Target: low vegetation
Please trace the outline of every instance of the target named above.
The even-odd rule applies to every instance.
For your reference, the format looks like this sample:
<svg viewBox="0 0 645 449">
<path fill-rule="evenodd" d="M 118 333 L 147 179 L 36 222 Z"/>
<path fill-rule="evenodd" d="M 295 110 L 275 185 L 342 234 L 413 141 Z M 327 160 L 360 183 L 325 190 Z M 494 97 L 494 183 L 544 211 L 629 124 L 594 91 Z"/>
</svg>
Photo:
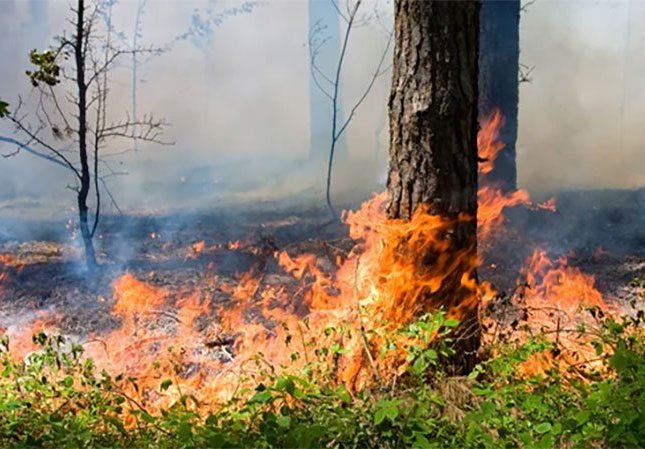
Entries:
<svg viewBox="0 0 645 449">
<path fill-rule="evenodd" d="M 468 377 L 449 376 L 443 368 L 452 354 L 450 338 L 457 323 L 440 313 L 420 319 L 403 330 L 406 344 L 399 348 L 407 353 L 407 367 L 403 375 L 358 392 L 350 392 L 313 363 L 296 372 L 274 370 L 259 354 L 256 363 L 263 371 L 253 390 L 240 390 L 232 400 L 214 409 L 187 395 L 166 409 L 152 412 L 123 392 L 121 385 L 138 381 L 99 371 L 92 361 L 83 357 L 82 347 L 55 336 L 36 334 L 33 339 L 42 347 L 23 360 L 15 360 L 8 351 L 8 339 L 2 340 L 0 390 L 0 447 L 87 448 L 393 448 L 630 448 L 645 447 L 645 343 L 641 315 L 616 321 L 605 316 L 596 330 L 579 329 L 597 357 L 593 364 L 580 367 L 552 363 L 548 371 L 530 376 L 522 374 L 524 364 L 537 354 L 557 356 L 558 346 L 539 337 L 520 344 L 504 344 L 492 349 L 495 355 L 480 364 Z M 160 379 L 158 394 L 168 389 L 174 381 Z"/>
</svg>

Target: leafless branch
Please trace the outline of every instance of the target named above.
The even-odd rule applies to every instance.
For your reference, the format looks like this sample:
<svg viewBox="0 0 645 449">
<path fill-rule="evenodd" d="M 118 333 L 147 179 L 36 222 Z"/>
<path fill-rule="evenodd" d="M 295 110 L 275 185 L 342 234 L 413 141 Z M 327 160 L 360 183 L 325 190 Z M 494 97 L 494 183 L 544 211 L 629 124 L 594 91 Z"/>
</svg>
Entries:
<svg viewBox="0 0 645 449">
<path fill-rule="evenodd" d="M 337 137 L 338 139 L 345 130 L 359 107 L 364 101 L 371 90 L 376 80 L 385 73 L 390 66 L 386 67 L 383 71 L 382 67 L 392 42 L 393 36 L 393 32 L 390 32 L 386 46 L 382 54 L 376 69 L 372 76 L 368 85 L 361 96 L 351 109 L 350 113 L 338 132 Z"/>
<path fill-rule="evenodd" d="M 339 7 L 338 2 L 337 4 L 336 0 L 329 0 L 340 16 L 347 24 L 349 21 L 348 17 L 343 13 Z"/>
<path fill-rule="evenodd" d="M 17 119 L 12 115 L 6 117 L 16 126 L 16 128 L 25 134 L 29 137 L 30 141 L 34 141 L 49 151 L 53 153 L 80 179 L 80 172 L 61 152 L 38 137 L 36 133 L 32 132 L 32 130 L 25 126 L 22 121 Z"/>
<path fill-rule="evenodd" d="M 134 140 L 135 139 L 147 142 L 155 143 L 161 145 L 173 145 L 174 142 L 164 140 L 161 138 L 164 128 L 169 124 L 163 120 L 157 120 L 151 115 L 145 115 L 141 120 L 129 121 L 125 121 L 121 123 L 111 125 L 97 131 L 101 139 L 122 138 Z"/>
<path fill-rule="evenodd" d="M 361 0 L 357 0 L 353 10 L 350 11 L 349 18 L 336 70 L 334 82 L 334 92 L 332 100 L 332 137 L 327 175 L 326 190 L 326 201 L 331 214 L 335 217 L 337 215 L 333 207 L 330 194 L 331 186 L 331 174 L 333 165 L 333 161 L 336 144 L 338 139 L 337 134 L 338 99 L 340 80 L 344 58 L 346 53 L 350 35 L 356 14 L 361 4 Z"/>
<path fill-rule="evenodd" d="M 535 67 L 536 66 L 529 66 L 524 64 L 520 64 L 519 67 L 519 76 L 518 83 L 531 83 L 532 79 L 531 75 Z"/>
<path fill-rule="evenodd" d="M 520 11 L 525 12 L 527 12 L 530 6 L 534 4 L 537 0 L 527 0 L 523 2 L 520 7 Z"/>
<path fill-rule="evenodd" d="M 112 204 L 118 212 L 118 213 L 122 215 L 123 213 L 110 190 L 107 185 L 106 181 L 102 178 L 99 178 L 103 186 L 105 191 L 110 199 L 110 200 Z"/>
<path fill-rule="evenodd" d="M 63 112 L 56 95 L 54 90 L 51 85 L 47 87 L 49 87 L 50 97 L 53 103 L 61 118 L 65 124 L 66 128 L 66 130 L 72 130 L 72 128 L 69 123 L 64 113 Z"/>
<path fill-rule="evenodd" d="M 99 183 L 98 164 L 99 166 L 99 151 L 101 143 L 100 135 L 98 131 L 104 122 L 105 105 L 104 107 L 106 92 L 103 91 L 103 87 L 106 87 L 107 79 L 106 80 L 107 74 L 105 74 L 103 86 L 100 81 L 96 86 L 97 92 L 96 96 L 98 101 L 96 109 L 96 131 L 94 134 L 93 155 L 94 159 L 94 179 L 95 199 L 96 203 L 95 207 L 94 222 L 90 234 L 91 238 L 93 238 L 96 232 L 100 218 L 101 202 Z M 108 47 L 109 45 L 109 34 L 108 36 Z M 107 58 L 107 51 L 106 53 L 106 60 Z M 94 62 L 95 66 L 96 68 L 96 62 Z"/>
</svg>

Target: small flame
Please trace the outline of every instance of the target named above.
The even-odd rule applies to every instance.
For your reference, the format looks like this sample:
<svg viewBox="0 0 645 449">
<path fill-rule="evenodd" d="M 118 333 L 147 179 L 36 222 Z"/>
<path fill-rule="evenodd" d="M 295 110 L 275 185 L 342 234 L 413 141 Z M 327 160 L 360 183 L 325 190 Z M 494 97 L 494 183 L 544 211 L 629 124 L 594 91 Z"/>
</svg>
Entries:
<svg viewBox="0 0 645 449">
<path fill-rule="evenodd" d="M 537 204 L 537 208 L 551 212 L 556 212 L 557 208 L 556 207 L 556 201 L 554 197 L 549 198 L 549 199 L 542 203 Z"/>
<path fill-rule="evenodd" d="M 540 333 L 556 344 L 556 354 L 550 352 L 537 354 L 524 363 L 522 367 L 524 374 L 533 375 L 553 368 L 556 361 L 565 362 L 565 366 L 579 366 L 585 364 L 592 365 L 597 357 L 590 343 L 591 338 L 579 330 L 580 325 L 594 326 L 594 316 L 588 310 L 598 310 L 604 314 L 610 313 L 614 310 L 604 300 L 601 294 L 596 288 L 594 277 L 583 273 L 578 268 L 570 266 L 566 257 L 562 257 L 554 261 L 549 258 L 544 250 L 536 249 L 528 259 L 522 273 L 529 288 L 523 291 L 522 305 L 527 312 L 526 327 L 530 333 Z"/>
<path fill-rule="evenodd" d="M 232 251 L 237 250 L 241 248 L 241 241 L 239 240 L 238 240 L 231 242 L 227 243 L 227 249 Z"/>
<path fill-rule="evenodd" d="M 477 139 L 478 154 L 480 159 L 479 168 L 479 173 L 484 175 L 490 173 L 494 169 L 495 161 L 505 145 L 499 138 L 499 132 L 504 123 L 504 119 L 499 109 L 495 109 L 490 116 L 484 119 L 480 125 L 481 127 Z"/>
</svg>

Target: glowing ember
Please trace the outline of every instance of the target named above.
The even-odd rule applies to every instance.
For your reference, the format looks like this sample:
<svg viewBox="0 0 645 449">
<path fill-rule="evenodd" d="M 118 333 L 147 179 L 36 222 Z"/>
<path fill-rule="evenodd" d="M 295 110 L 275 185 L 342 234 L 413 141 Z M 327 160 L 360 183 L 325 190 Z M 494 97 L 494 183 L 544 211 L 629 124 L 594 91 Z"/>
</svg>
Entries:
<svg viewBox="0 0 645 449">
<path fill-rule="evenodd" d="M 205 246 L 205 241 L 202 240 L 202 241 L 194 243 L 191 246 L 194 252 L 198 254 L 202 252 L 204 250 Z"/>
<path fill-rule="evenodd" d="M 241 244 L 240 240 L 236 240 L 238 241 L 230 242 L 227 244 L 227 248 L 230 250 L 236 250 L 240 249 L 241 245 Z"/>
</svg>

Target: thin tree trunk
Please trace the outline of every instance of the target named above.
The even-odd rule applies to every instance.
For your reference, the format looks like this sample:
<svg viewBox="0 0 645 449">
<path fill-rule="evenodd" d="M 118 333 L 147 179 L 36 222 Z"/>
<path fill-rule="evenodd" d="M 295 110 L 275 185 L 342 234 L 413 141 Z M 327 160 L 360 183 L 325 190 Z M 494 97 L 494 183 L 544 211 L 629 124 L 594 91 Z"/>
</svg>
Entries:
<svg viewBox="0 0 645 449">
<path fill-rule="evenodd" d="M 499 138 L 506 145 L 495 161 L 495 169 L 480 180 L 484 183 L 494 183 L 505 191 L 515 190 L 517 186 L 516 146 L 518 123 L 519 77 L 519 40 L 520 0 L 483 0 L 480 18 L 480 43 L 479 108 L 481 118 L 490 115 L 495 109 L 499 109 L 505 119 Z"/>
<path fill-rule="evenodd" d="M 79 143 L 79 156 L 81 167 L 81 185 L 77 197 L 77 203 L 79 211 L 80 228 L 85 250 L 86 267 L 91 271 L 95 269 L 97 265 L 91 232 L 88 221 L 88 211 L 87 200 L 90 188 L 91 178 L 87 150 L 87 86 L 85 82 L 85 53 L 86 47 L 85 43 L 84 16 L 85 9 L 84 0 L 78 0 L 77 6 L 76 31 L 74 46 L 76 69 L 76 79 L 78 91 L 78 114 L 79 127 L 78 131 Z"/>
<path fill-rule="evenodd" d="M 440 306 L 461 311 L 463 333 L 458 348 L 458 362 L 462 368 L 469 369 L 473 364 L 479 341 L 476 307 L 472 292 L 460 284 L 463 272 L 472 272 L 471 262 L 476 255 L 477 170 L 477 130 L 479 1 L 395 0 L 395 40 L 392 87 L 390 98 L 390 163 L 388 181 L 389 202 L 387 211 L 391 218 L 409 219 L 420 205 L 427 205 L 430 213 L 456 219 L 462 213 L 471 218 L 466 221 L 455 221 L 444 237 L 451 241 L 457 267 L 444 281 L 439 291 L 432 295 L 425 295 L 423 309 L 432 310 Z M 430 265 L 437 255 L 429 254 L 426 259 Z"/>
<path fill-rule="evenodd" d="M 317 162 L 327 161 L 329 157 L 332 122 L 332 115 L 337 123 L 344 123 L 341 92 L 338 90 L 336 105 L 334 105 L 321 89 L 321 87 L 331 94 L 335 87 L 339 90 L 342 86 L 333 86 L 341 50 L 340 12 L 334 5 L 333 0 L 309 0 L 308 5 L 309 11 L 309 27 L 310 39 L 315 33 L 315 42 L 321 44 L 314 61 L 310 61 L 317 67 L 312 67 L 310 71 L 309 91 L 310 109 L 310 160 Z M 337 155 L 343 158 L 346 151 L 344 136 L 340 136 L 335 143 Z M 342 8 L 344 2 L 337 2 Z"/>
</svg>

